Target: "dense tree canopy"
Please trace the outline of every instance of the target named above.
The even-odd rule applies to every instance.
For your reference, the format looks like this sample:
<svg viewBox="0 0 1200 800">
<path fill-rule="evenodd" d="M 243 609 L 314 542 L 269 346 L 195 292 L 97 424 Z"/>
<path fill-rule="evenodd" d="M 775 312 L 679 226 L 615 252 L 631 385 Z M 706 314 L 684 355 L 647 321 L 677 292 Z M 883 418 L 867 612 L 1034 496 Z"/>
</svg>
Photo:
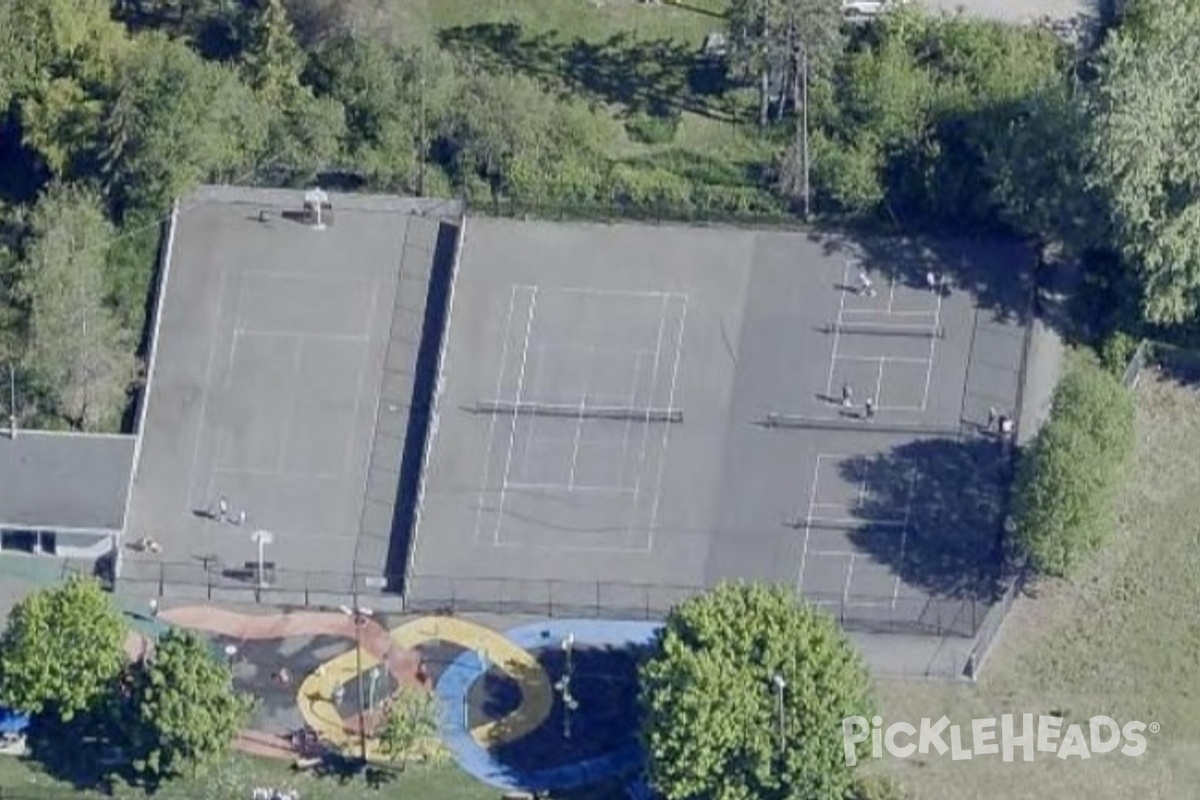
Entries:
<svg viewBox="0 0 1200 800">
<path fill-rule="evenodd" d="M 28 350 L 23 363 L 45 411 L 77 429 L 93 431 L 112 426 L 124 410 L 126 395 L 139 370 L 129 332 L 124 330 L 106 299 L 106 254 L 115 233 L 97 193 L 70 185 L 52 184 L 34 208 L 28 222 L 28 232 L 17 267 L 18 281 L 15 294 L 28 310 Z"/>
<path fill-rule="evenodd" d="M 844 717 L 873 715 L 865 669 L 856 651 L 831 617 L 804 605 L 787 589 L 726 585 L 674 608 L 641 675 L 651 783 L 668 800 L 825 800 L 847 796 L 854 778 L 846 762 L 841 727 Z"/>
<path fill-rule="evenodd" d="M 1055 392 L 1050 418 L 1021 460 L 1015 495 L 1015 519 L 1018 542 L 1036 572 L 1056 576 L 1068 576 L 1110 537 L 1115 521 L 1115 495 L 1133 449 L 1133 400 L 1117 379 L 1090 360 L 1081 358 L 1067 373 Z"/>
<path fill-rule="evenodd" d="M 36 592 L 17 604 L 9 616 L 8 623 L 0 640 L 0 704 L 28 713 L 51 714 L 68 721 L 80 713 L 92 709 L 102 700 L 125 662 L 123 643 L 126 626 L 108 597 L 94 580 L 76 579 L 61 586 Z"/>
<path fill-rule="evenodd" d="M 1200 3 L 1195 0 L 1136 0 L 1126 25 L 1114 32 L 1099 58 L 1099 78 L 1090 95 L 1093 124 L 1088 144 L 1091 184 L 1106 200 L 1115 245 L 1142 280 L 1144 315 L 1153 322 L 1176 323 L 1194 319 L 1200 306 L 1200 121 L 1200 72 L 1195 67 L 1200 54 Z"/>
<path fill-rule="evenodd" d="M 214 656 L 208 644 L 193 633 L 171 630 L 159 638 L 152 655 L 133 666 L 128 682 L 128 701 L 132 708 L 129 743 L 138 770 L 157 777 L 200 769 L 228 751 L 252 708 L 250 698 L 232 689 L 232 676 L 228 665 Z"/>
</svg>

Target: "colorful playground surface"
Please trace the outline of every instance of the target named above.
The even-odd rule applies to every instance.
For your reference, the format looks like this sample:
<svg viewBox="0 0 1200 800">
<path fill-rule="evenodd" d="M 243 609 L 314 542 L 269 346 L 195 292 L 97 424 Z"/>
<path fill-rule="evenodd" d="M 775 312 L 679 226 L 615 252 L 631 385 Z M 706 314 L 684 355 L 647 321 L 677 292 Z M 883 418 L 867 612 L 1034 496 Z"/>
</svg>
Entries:
<svg viewBox="0 0 1200 800">
<path fill-rule="evenodd" d="M 205 633 L 230 660 L 237 686 L 259 698 L 260 711 L 253 730 L 244 732 L 238 747 L 258 754 L 297 758 L 290 734 L 302 726 L 313 731 L 325 749 L 356 758 L 365 739 L 368 760 L 383 760 L 373 735 L 388 697 L 401 685 L 425 687 L 437 697 L 441 722 L 440 742 L 467 773 L 502 790 L 532 792 L 571 789 L 617 779 L 636 779 L 643 760 L 637 737 L 637 664 L 658 628 L 654 623 L 593 620 L 544 620 L 521 625 L 501 633 L 474 621 L 448 616 L 410 618 L 390 627 L 378 618 L 363 619 L 357 630 L 351 616 L 310 611 L 250 616 L 205 605 L 164 610 L 156 621 Z"/>
</svg>

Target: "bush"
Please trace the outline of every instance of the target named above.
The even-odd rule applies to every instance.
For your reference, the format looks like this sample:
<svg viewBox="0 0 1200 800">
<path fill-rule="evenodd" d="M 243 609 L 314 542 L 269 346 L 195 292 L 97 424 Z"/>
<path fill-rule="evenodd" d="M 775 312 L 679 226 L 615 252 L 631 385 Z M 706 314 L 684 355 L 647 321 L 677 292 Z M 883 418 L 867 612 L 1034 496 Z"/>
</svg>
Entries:
<svg viewBox="0 0 1200 800">
<path fill-rule="evenodd" d="M 625 129 L 629 137 L 634 141 L 649 145 L 660 145 L 667 144 L 673 141 L 679 126 L 681 117 L 678 111 L 671 110 L 661 114 L 654 114 L 647 112 L 634 112 L 625 122 Z"/>
<path fill-rule="evenodd" d="M 1133 448 L 1133 405 L 1131 396 L 1115 377 L 1091 360 L 1081 360 L 1072 366 L 1055 393 L 1050 419 L 1021 460 L 1016 484 L 1015 513 L 1017 540 L 1035 573 L 1066 577 L 1109 538 L 1114 524 L 1114 498 Z"/>
<path fill-rule="evenodd" d="M 1118 378 L 1122 377 L 1139 344 L 1139 340 L 1127 333 L 1118 330 L 1111 333 L 1100 343 L 1099 354 L 1100 362 L 1105 369 Z"/>
<path fill-rule="evenodd" d="M 848 795 L 854 779 L 842 739 L 842 719 L 873 714 L 866 671 L 859 655 L 831 616 L 800 603 L 787 587 L 724 585 L 702 596 L 685 601 L 672 610 L 641 673 L 645 739 L 651 784 L 665 800 L 696 798 L 753 798 L 757 800 L 787 800 L 804 797 L 840 798 Z"/>
</svg>

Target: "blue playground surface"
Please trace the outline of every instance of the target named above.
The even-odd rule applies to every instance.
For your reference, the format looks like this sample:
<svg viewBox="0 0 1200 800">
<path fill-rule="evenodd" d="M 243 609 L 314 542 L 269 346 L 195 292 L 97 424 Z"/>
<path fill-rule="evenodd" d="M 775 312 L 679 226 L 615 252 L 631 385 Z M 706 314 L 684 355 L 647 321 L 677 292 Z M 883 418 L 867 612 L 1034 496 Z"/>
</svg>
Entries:
<svg viewBox="0 0 1200 800">
<path fill-rule="evenodd" d="M 630 713 L 623 731 L 618 731 L 616 749 L 543 768 L 524 767 L 509 751 L 512 745 L 496 749 L 484 749 L 471 737 L 467 710 L 475 683 L 485 677 L 484 667 L 475 651 L 464 651 L 444 670 L 435 687 L 443 713 L 443 739 L 461 768 L 479 780 L 506 791 L 542 792 L 570 790 L 622 777 L 636 778 L 645 760 L 637 739 L 637 719 Z M 661 625 L 653 622 L 629 622 L 586 619 L 559 619 L 522 625 L 505 632 L 510 640 L 537 656 L 546 651 L 561 651 L 562 640 L 573 636 L 575 652 L 583 653 L 592 650 L 636 651 L 650 644 Z M 580 748 L 573 742 L 568 742 L 562 731 L 562 698 L 556 698 L 556 711 L 541 727 L 553 726 L 553 730 L 536 730 L 529 738 L 538 738 L 545 764 Z M 586 741 L 591 723 L 612 701 L 589 695 L 589 682 L 578 677 L 572 681 L 579 706 L 574 713 L 579 739 Z M 638 688 L 631 678 L 629 685 L 609 688 L 621 692 L 626 703 L 634 701 Z M 563 745 L 557 754 L 545 746 L 556 740 Z M 557 681 L 562 675 L 551 672 L 550 681 Z M 613 720 L 604 720 L 611 729 Z"/>
</svg>

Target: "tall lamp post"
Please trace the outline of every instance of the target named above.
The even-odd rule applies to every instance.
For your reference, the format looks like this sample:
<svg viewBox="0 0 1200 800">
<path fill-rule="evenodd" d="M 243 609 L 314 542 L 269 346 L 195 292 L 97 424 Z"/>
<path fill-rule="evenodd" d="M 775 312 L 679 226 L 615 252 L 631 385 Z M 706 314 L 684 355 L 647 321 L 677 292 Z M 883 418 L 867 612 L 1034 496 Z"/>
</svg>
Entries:
<svg viewBox="0 0 1200 800">
<path fill-rule="evenodd" d="M 373 616 L 373 612 L 370 608 L 341 606 L 340 611 L 353 620 L 355 635 L 355 656 L 357 693 L 359 713 L 359 734 L 360 758 L 363 764 L 367 764 L 366 710 L 364 701 L 361 638 L 361 631 L 364 624 Z"/>
<path fill-rule="evenodd" d="M 785 718 L 784 691 L 787 685 L 782 676 L 776 673 L 772 677 L 772 684 L 774 688 L 777 700 L 778 725 L 779 747 L 781 757 L 786 750 L 785 735 Z"/>
</svg>

